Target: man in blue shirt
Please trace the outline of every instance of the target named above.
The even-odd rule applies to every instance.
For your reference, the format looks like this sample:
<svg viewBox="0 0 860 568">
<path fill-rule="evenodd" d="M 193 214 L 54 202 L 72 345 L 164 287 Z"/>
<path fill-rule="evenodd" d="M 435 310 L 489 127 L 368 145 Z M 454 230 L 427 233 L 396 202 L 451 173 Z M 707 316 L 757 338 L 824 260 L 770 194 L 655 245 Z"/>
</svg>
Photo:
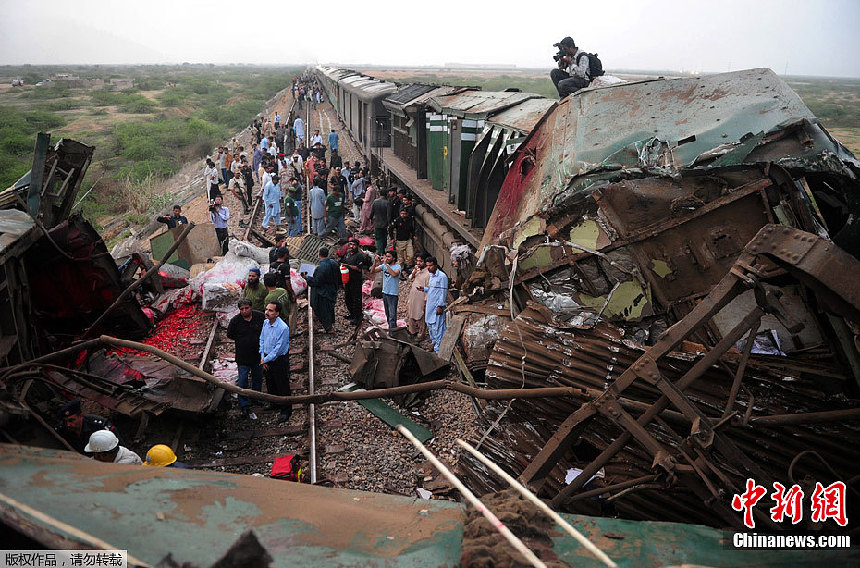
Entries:
<svg viewBox="0 0 860 568">
<path fill-rule="evenodd" d="M 279 227 L 281 223 L 281 212 L 280 207 L 281 191 L 279 185 L 279 179 L 277 175 L 274 175 L 269 182 L 266 183 L 263 190 L 263 198 L 265 206 L 265 213 L 262 227 L 268 231 L 274 233 Z M 269 226 L 271 220 L 275 226 L 270 230 Z"/>
<path fill-rule="evenodd" d="M 260 362 L 265 373 L 267 393 L 279 396 L 291 396 L 289 373 L 289 327 L 280 317 L 281 305 L 276 302 L 271 302 L 266 305 L 265 314 L 266 320 L 263 325 L 259 341 Z M 281 411 L 278 422 L 285 422 L 289 420 L 292 410 L 292 406 L 284 406 Z"/>
<path fill-rule="evenodd" d="M 229 211 L 227 207 L 222 205 L 222 195 L 216 195 L 209 209 L 210 213 L 210 218 L 215 228 L 216 235 L 222 250 L 222 255 L 226 255 L 228 250 L 228 240 L 229 238 L 227 222 L 229 218 Z"/>
<path fill-rule="evenodd" d="M 378 266 L 375 262 L 370 273 L 383 272 L 383 283 L 382 287 L 383 301 L 388 325 L 389 333 L 397 327 L 397 308 L 399 296 L 399 288 L 401 268 L 397 261 L 397 255 L 395 251 L 387 251 L 384 255 L 382 264 Z M 377 255 L 377 263 L 379 258 Z"/>
<path fill-rule="evenodd" d="M 438 268 L 436 257 L 430 256 L 425 259 L 426 268 L 430 274 L 428 285 L 423 289 L 427 294 L 427 300 L 425 310 L 425 320 L 429 334 L 434 346 L 434 350 L 437 354 L 446 329 L 446 318 L 444 311 L 446 306 L 449 282 L 446 274 Z"/>
<path fill-rule="evenodd" d="M 331 130 L 330 134 L 328 136 L 329 147 L 330 151 L 335 152 L 333 151 L 338 151 L 338 142 L 339 136 L 335 130 Z"/>
</svg>

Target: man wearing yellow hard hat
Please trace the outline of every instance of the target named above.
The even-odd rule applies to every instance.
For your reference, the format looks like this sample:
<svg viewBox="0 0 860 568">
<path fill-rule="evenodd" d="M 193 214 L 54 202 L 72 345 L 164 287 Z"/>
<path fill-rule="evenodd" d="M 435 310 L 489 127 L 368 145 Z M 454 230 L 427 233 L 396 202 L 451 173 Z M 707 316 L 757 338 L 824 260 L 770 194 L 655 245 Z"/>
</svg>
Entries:
<svg viewBox="0 0 860 568">
<path fill-rule="evenodd" d="M 147 453 L 142 465 L 166 467 L 171 467 L 183 469 L 190 469 L 189 465 L 177 461 L 177 457 L 173 450 L 168 446 L 163 444 L 156 444 Z"/>
</svg>

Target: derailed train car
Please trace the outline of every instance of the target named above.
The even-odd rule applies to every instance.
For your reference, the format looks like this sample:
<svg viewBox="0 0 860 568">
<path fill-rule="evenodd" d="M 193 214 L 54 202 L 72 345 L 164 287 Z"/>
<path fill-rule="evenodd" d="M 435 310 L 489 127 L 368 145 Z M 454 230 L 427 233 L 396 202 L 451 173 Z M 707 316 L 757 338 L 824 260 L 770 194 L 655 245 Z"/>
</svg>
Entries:
<svg viewBox="0 0 860 568">
<path fill-rule="evenodd" d="M 449 309 L 470 366 L 493 388 L 572 386 L 570 397 L 487 406 L 484 450 L 560 508 L 649 520 L 668 520 L 737 527 L 743 516 L 730 508 L 731 497 L 750 477 L 770 490 L 772 482 L 800 485 L 809 497 L 816 486 L 854 478 L 860 472 L 858 316 L 858 198 L 858 161 L 825 131 L 795 93 L 770 70 L 756 69 L 699 78 L 642 81 L 580 91 L 551 109 L 516 151 L 486 229 L 480 260 L 462 298 Z M 496 488 L 480 464 L 467 462 L 464 474 L 477 489 Z"/>
</svg>

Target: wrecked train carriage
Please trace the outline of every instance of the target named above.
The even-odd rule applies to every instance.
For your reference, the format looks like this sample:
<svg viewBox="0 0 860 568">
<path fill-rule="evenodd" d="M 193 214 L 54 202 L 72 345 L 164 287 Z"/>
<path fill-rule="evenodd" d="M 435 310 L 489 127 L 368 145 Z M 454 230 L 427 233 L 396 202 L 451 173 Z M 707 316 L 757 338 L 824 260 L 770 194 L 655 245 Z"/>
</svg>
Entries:
<svg viewBox="0 0 860 568">
<path fill-rule="evenodd" d="M 145 412 L 157 414 L 170 407 L 197 412 L 211 407 L 213 392 L 203 381 L 172 381 L 177 371 L 167 363 L 93 349 L 83 358 L 54 356 L 40 364 L 28 362 L 53 354 L 84 338 L 105 333 L 125 339 L 144 339 L 152 326 L 133 295 L 119 303 L 94 329 L 93 325 L 117 301 L 126 286 L 114 260 L 97 231 L 80 214 L 70 214 L 95 148 L 73 140 L 61 139 L 51 146 L 49 134 L 38 134 L 33 169 L 0 195 L 0 352 L 2 372 L 0 396 L 12 406 L 3 406 L 14 414 L 27 414 L 33 409 L 49 416 L 62 399 L 69 396 L 97 402 L 106 409 L 135 417 Z"/>
<path fill-rule="evenodd" d="M 121 293 L 120 275 L 100 236 L 82 216 L 70 214 L 81 183 L 92 158 L 94 148 L 72 140 L 62 139 L 51 147 L 49 134 L 38 134 L 33 169 L 12 186 L 0 194 L 0 228 L 3 244 L 1 260 L 5 287 L 0 297 L 0 323 L 3 335 L 1 356 L 5 365 L 16 364 L 64 347 L 79 337 Z M 144 336 L 150 325 L 133 298 L 121 305 L 108 319 L 103 329 L 131 339 Z"/>
<path fill-rule="evenodd" d="M 580 498 L 583 482 L 599 471 L 614 488 L 613 510 L 628 518 L 678 520 L 728 526 L 737 515 L 725 506 L 742 473 L 787 483 L 789 475 L 827 478 L 856 475 L 858 457 L 836 440 L 860 440 L 856 423 L 860 357 L 857 352 L 857 303 L 850 293 L 850 283 L 860 281 L 857 257 L 858 161 L 825 131 L 792 90 L 769 70 L 758 69 L 699 78 L 647 81 L 583 90 L 552 108 L 515 154 L 486 231 L 481 260 L 467 288 L 468 297 L 450 310 L 465 320 L 461 340 L 473 371 L 485 368 L 488 386 L 507 388 L 559 385 L 581 387 L 581 399 L 516 402 L 509 409 L 489 407 L 488 425 L 505 412 L 499 428 L 484 442 L 495 458 L 562 507 L 584 511 L 595 502 Z M 719 427 L 718 447 L 689 445 L 704 423 L 709 434 Z M 568 486 L 564 474 L 572 466 L 590 474 Z M 478 465 L 472 464 L 471 482 L 486 483 Z M 828 261 L 839 252 L 836 274 L 826 274 Z M 811 250 L 828 251 L 808 267 Z M 809 451 L 818 451 L 821 459 L 809 460 Z"/>
</svg>

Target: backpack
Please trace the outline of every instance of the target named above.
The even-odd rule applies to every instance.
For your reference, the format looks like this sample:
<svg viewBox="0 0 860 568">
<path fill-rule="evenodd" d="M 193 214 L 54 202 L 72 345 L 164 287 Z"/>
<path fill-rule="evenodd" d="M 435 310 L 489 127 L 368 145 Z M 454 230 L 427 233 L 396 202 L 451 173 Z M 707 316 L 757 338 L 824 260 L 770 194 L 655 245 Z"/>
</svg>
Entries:
<svg viewBox="0 0 860 568">
<path fill-rule="evenodd" d="M 587 56 L 589 60 L 589 76 L 591 80 L 596 78 L 605 74 L 602 63 L 596 53 L 592 54 L 581 52 L 576 55 L 576 64 L 579 65 L 580 58 L 583 56 Z"/>
<path fill-rule="evenodd" d="M 297 482 L 301 482 L 302 472 L 298 458 L 295 454 L 288 455 L 275 458 L 270 476 L 272 478 Z"/>
</svg>

